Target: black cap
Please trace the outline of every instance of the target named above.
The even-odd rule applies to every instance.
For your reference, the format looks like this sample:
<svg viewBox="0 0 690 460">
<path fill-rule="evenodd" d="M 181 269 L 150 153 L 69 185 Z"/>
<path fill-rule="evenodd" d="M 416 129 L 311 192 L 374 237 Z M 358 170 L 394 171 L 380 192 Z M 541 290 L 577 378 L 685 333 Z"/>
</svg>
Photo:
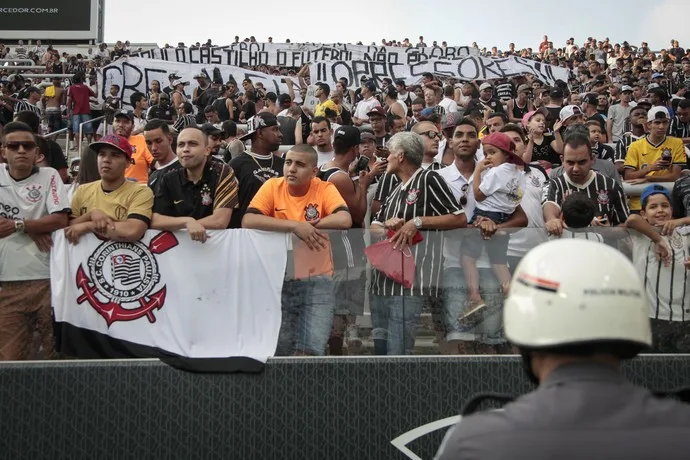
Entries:
<svg viewBox="0 0 690 460">
<path fill-rule="evenodd" d="M 254 133 L 260 129 L 275 126 L 279 126 L 277 118 L 273 113 L 267 112 L 261 112 L 247 120 L 247 133 L 240 138 L 241 140 L 245 140 L 251 137 Z"/>
<path fill-rule="evenodd" d="M 552 98 L 564 98 L 564 92 L 562 88 L 558 87 L 553 87 L 548 95 Z"/>
<path fill-rule="evenodd" d="M 202 131 L 208 135 L 212 135 L 219 136 L 222 132 L 223 131 L 210 123 L 205 123 L 198 127 L 202 130 Z"/>
<path fill-rule="evenodd" d="M 345 125 L 340 127 L 335 131 L 334 136 L 334 142 L 342 142 L 344 146 L 348 148 L 359 145 L 361 141 L 360 130 L 353 126 Z"/>
<path fill-rule="evenodd" d="M 134 115 L 131 111 L 123 109 L 122 109 L 115 111 L 113 118 L 114 119 L 118 117 L 123 116 L 127 117 L 130 121 L 134 122 Z"/>
<path fill-rule="evenodd" d="M 583 104 L 587 104 L 594 105 L 594 106 L 598 105 L 597 95 L 592 93 L 588 93 L 582 98 L 582 102 Z"/>
<path fill-rule="evenodd" d="M 278 101 L 280 105 L 288 105 L 292 103 L 292 100 L 289 94 L 283 93 L 278 96 Z"/>
</svg>

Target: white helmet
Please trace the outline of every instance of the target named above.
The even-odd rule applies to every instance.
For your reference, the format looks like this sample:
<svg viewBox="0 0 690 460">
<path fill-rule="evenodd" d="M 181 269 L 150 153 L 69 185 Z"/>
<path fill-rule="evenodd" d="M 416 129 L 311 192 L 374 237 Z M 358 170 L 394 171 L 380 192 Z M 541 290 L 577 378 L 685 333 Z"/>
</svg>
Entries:
<svg viewBox="0 0 690 460">
<path fill-rule="evenodd" d="M 504 324 L 506 338 L 516 346 L 528 349 L 545 349 L 571 345 L 605 342 L 639 345 L 640 349 L 651 346 L 652 341 L 647 299 L 642 282 L 633 265 L 624 255 L 615 249 L 597 242 L 575 239 L 561 239 L 540 245 L 529 252 L 517 266 L 504 308 Z"/>
</svg>

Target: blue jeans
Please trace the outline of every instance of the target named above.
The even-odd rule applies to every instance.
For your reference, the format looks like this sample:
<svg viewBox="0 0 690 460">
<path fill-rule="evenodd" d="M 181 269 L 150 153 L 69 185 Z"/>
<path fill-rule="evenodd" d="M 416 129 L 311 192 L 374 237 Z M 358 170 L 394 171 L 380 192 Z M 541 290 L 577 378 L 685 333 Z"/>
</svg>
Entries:
<svg viewBox="0 0 690 460">
<path fill-rule="evenodd" d="M 333 281 L 330 276 L 319 276 L 307 279 L 284 280 L 282 295 L 282 319 L 276 356 L 290 356 L 296 353 L 303 353 L 311 355 L 324 355 L 331 329 L 335 310 L 335 301 Z"/>
<path fill-rule="evenodd" d="M 72 131 L 75 135 L 79 133 L 79 128 L 80 124 L 91 120 L 91 114 L 77 114 L 71 116 L 71 123 Z M 85 134 L 91 134 L 93 131 L 92 124 L 89 123 L 83 126 L 82 132 Z"/>
<path fill-rule="evenodd" d="M 444 310 L 447 333 L 446 340 L 472 341 L 476 340 L 491 345 L 505 343 L 502 320 L 503 302 L 502 290 L 491 268 L 479 268 L 480 290 L 481 295 L 487 305 L 483 320 L 474 328 L 466 329 L 461 326 L 458 321 L 459 316 L 464 312 L 464 307 L 468 294 L 464 275 L 461 268 L 449 268 L 444 271 L 443 284 Z"/>
<path fill-rule="evenodd" d="M 372 335 L 375 345 L 375 354 L 380 355 L 402 355 L 411 354 L 414 348 L 416 331 L 418 327 L 420 315 L 423 309 L 425 297 L 412 296 L 381 296 L 373 294 L 370 297 L 370 304 L 373 330 Z"/>
</svg>

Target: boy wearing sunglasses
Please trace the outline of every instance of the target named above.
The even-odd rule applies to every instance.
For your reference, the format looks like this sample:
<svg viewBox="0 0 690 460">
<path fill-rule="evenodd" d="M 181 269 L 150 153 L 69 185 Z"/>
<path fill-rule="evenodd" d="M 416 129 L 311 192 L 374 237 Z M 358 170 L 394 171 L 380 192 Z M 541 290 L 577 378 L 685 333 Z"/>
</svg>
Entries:
<svg viewBox="0 0 690 460">
<path fill-rule="evenodd" d="M 22 360 L 35 358 L 39 348 L 33 338 L 35 332 L 38 336 L 46 358 L 52 358 L 54 354 L 54 343 L 52 331 L 49 254 L 52 243 L 50 233 L 67 226 L 70 208 L 63 182 L 56 170 L 48 167 L 37 168 L 36 161 L 40 159 L 36 136 L 28 125 L 20 122 L 12 122 L 5 125 L 0 153 L 6 164 L 0 164 L 0 360 Z"/>
</svg>

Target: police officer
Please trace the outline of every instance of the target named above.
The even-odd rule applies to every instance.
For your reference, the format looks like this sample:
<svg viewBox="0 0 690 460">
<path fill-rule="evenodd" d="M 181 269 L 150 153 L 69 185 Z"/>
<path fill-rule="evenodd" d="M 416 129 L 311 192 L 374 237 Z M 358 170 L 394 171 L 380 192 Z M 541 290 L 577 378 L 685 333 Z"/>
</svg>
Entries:
<svg viewBox="0 0 690 460">
<path fill-rule="evenodd" d="M 505 406 L 503 410 L 485 412 L 467 417 L 447 433 L 436 458 L 440 460 L 476 459 L 488 460 L 497 459 L 690 459 L 690 406 L 670 399 L 659 399 L 647 390 L 632 384 L 620 372 L 621 363 L 651 346 L 651 331 L 647 304 L 641 281 L 630 261 L 614 248 L 592 241 L 568 239 L 554 241 L 538 246 L 526 255 L 517 267 L 504 309 L 505 335 L 520 351 L 527 375 L 539 385 L 536 390 Z"/>
</svg>

